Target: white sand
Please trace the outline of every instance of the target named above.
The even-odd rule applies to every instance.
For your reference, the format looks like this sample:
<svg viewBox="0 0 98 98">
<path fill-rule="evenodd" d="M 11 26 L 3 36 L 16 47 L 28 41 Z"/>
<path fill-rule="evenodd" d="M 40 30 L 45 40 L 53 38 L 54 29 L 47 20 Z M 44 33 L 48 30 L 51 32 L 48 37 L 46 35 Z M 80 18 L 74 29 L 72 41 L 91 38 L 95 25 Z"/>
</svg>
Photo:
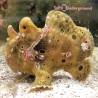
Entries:
<svg viewBox="0 0 98 98">
<path fill-rule="evenodd" d="M 53 89 L 41 92 L 37 92 L 29 93 L 26 92 L 27 88 L 32 84 L 25 79 L 23 81 L 19 82 L 17 81 L 19 80 L 15 80 L 15 77 L 19 77 L 21 75 L 19 75 L 20 73 L 17 74 L 12 72 L 5 62 L 5 57 L 4 59 L 3 53 L 0 53 L 0 98 L 98 98 L 98 48 L 95 48 L 94 51 L 93 55 L 91 59 L 91 61 L 93 68 L 92 72 L 87 80 L 83 83 L 84 82 L 79 82 L 75 80 L 67 73 L 66 73 L 63 71 L 62 70 L 54 74 L 53 78 L 52 87 Z M 0 52 L 2 52 L 2 48 L 1 47 Z"/>
</svg>

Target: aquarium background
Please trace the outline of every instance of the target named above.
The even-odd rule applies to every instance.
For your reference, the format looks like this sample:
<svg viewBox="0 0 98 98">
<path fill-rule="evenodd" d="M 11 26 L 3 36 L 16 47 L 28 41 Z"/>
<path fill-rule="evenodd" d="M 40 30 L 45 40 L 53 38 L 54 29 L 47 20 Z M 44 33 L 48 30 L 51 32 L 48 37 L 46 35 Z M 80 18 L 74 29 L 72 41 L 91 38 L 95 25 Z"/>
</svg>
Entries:
<svg viewBox="0 0 98 98">
<path fill-rule="evenodd" d="M 0 44 L 1 44 L 6 41 L 7 36 L 7 29 L 8 25 L 13 25 L 13 26 L 17 32 L 19 31 L 18 28 L 19 22 L 21 19 L 22 18 L 26 16 L 29 16 L 36 25 L 41 28 L 45 25 L 45 20 L 47 13 L 51 10 L 59 10 L 66 13 L 70 16 L 71 16 L 73 20 L 78 26 L 82 26 L 88 28 L 91 32 L 94 38 L 95 44 L 95 46 L 98 46 L 98 0 L 0 0 Z M 76 9 L 74 8 L 79 8 L 77 7 L 84 7 L 84 9 Z M 66 6 L 71 7 L 70 9 L 66 9 Z M 86 9 L 87 8 L 89 9 Z"/>
</svg>

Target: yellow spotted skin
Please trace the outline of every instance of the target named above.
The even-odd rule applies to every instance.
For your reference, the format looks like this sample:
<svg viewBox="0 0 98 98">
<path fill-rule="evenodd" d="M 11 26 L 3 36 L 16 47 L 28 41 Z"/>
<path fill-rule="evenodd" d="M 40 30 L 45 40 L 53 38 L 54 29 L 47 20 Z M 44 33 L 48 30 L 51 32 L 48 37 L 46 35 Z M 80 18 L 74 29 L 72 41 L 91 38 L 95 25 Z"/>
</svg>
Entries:
<svg viewBox="0 0 98 98">
<path fill-rule="evenodd" d="M 44 33 L 47 32 L 47 29 L 44 29 L 44 30 L 35 26 L 30 19 L 31 18 L 26 17 L 22 19 L 19 25 L 19 32 L 18 37 L 17 39 L 17 35 L 13 37 L 12 34 L 13 33 L 9 33 L 9 39 L 11 35 L 11 40 L 9 40 L 8 41 L 6 44 L 5 52 L 5 56 L 8 63 L 8 65 L 12 70 L 16 72 L 19 71 L 23 73 L 26 73 L 31 75 L 35 75 L 35 80 L 32 86 L 46 86 L 51 84 L 52 80 L 52 74 L 57 71 L 61 69 L 64 69 L 64 71 L 69 72 L 73 77 L 74 78 L 80 81 L 82 81 L 86 80 L 88 76 L 91 71 L 91 65 L 89 61 L 89 58 L 92 54 L 94 46 L 94 43 L 93 38 L 89 30 L 83 27 L 76 26 L 76 25 L 71 18 L 71 17 L 66 14 L 59 11 L 55 11 L 55 10 L 49 12 L 46 18 L 45 26 L 49 27 L 48 28 L 48 33 L 43 37 L 41 37 L 39 41 L 33 48 L 34 54 L 32 51 L 31 54 L 34 55 L 34 59 L 32 60 L 26 59 L 23 54 L 24 50 L 25 50 L 32 46 L 32 43 L 37 42 L 39 36 Z M 12 53 L 11 50 L 11 49 L 13 49 Z M 11 32 L 9 29 L 8 31 Z M 24 33 L 24 37 L 23 35 Z"/>
</svg>

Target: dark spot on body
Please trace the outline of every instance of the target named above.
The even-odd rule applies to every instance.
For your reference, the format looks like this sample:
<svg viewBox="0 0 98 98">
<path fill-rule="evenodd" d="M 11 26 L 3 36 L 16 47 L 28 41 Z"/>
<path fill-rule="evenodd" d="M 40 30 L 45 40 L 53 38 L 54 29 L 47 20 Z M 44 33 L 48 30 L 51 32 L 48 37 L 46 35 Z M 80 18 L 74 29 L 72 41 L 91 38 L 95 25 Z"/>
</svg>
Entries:
<svg viewBox="0 0 98 98">
<path fill-rule="evenodd" d="M 67 32 L 69 32 L 69 29 L 67 29 Z"/>
<path fill-rule="evenodd" d="M 53 48 L 56 46 L 52 45 L 52 49 Z"/>
<path fill-rule="evenodd" d="M 65 19 L 65 22 L 68 23 L 68 19 Z"/>
<path fill-rule="evenodd" d="M 42 50 L 40 51 L 43 52 L 46 50 L 47 46 L 47 42 L 44 40 L 42 40 L 35 46 L 34 50 L 38 51 Z"/>
<path fill-rule="evenodd" d="M 57 18 L 60 18 L 59 14 L 58 16 L 57 14 Z"/>
<path fill-rule="evenodd" d="M 86 77 L 86 73 L 83 73 L 83 77 Z"/>
<path fill-rule="evenodd" d="M 23 29 L 26 29 L 26 26 L 23 26 Z"/>
<path fill-rule="evenodd" d="M 68 64 L 71 66 L 74 64 L 72 63 Z"/>
<path fill-rule="evenodd" d="M 72 35 L 72 39 L 76 40 L 74 39 L 76 39 L 76 35 Z"/>
<path fill-rule="evenodd" d="M 21 45 L 21 49 L 24 49 L 24 47 L 25 46 Z"/>
<path fill-rule="evenodd" d="M 51 60 L 54 61 L 54 59 Z"/>
<path fill-rule="evenodd" d="M 79 66 L 77 65 L 76 63 L 75 67 Z"/>
<path fill-rule="evenodd" d="M 61 32 L 64 32 L 64 28 L 61 28 Z"/>
<path fill-rule="evenodd" d="M 79 68 L 79 71 L 83 70 L 83 66 L 79 66 L 78 70 Z"/>
<path fill-rule="evenodd" d="M 32 42 L 32 39 L 28 39 L 29 42 Z"/>
<path fill-rule="evenodd" d="M 87 43 L 87 41 L 84 42 Z"/>
<path fill-rule="evenodd" d="M 65 59 L 64 60 L 63 58 L 62 63 L 65 63 Z"/>
<path fill-rule="evenodd" d="M 65 44 L 64 49 L 67 49 L 67 46 Z"/>
<path fill-rule="evenodd" d="M 54 62 L 57 64 L 59 62 Z"/>
<path fill-rule="evenodd" d="M 82 30 L 82 35 L 84 33 Z"/>
<path fill-rule="evenodd" d="M 78 75 L 77 80 L 79 80 L 80 79 Z"/>
<path fill-rule="evenodd" d="M 59 42 L 59 39 L 56 41 Z"/>
<path fill-rule="evenodd" d="M 68 66 L 67 68 L 69 69 L 72 68 Z"/>
<path fill-rule="evenodd" d="M 55 36 L 53 36 L 53 39 L 55 39 Z"/>
<path fill-rule="evenodd" d="M 41 49 L 40 52 L 41 53 L 45 53 L 45 50 Z"/>
<path fill-rule="evenodd" d="M 78 57 L 78 61 L 84 60 L 83 59 L 83 55 L 81 55 Z"/>
<path fill-rule="evenodd" d="M 14 48 L 13 46 L 13 53 L 15 53 L 15 55 L 18 51 L 18 49 L 16 45 Z"/>
</svg>

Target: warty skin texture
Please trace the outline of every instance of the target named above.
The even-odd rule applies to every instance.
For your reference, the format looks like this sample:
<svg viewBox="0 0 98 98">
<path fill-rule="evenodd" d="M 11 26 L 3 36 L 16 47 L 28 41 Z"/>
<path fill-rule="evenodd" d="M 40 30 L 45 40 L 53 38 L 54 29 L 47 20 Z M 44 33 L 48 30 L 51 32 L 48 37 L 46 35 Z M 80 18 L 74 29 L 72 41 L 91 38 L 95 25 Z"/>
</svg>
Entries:
<svg viewBox="0 0 98 98">
<path fill-rule="evenodd" d="M 20 72 L 28 74 L 33 75 L 36 77 L 34 83 L 33 81 L 32 86 L 47 86 L 51 84 L 52 80 L 52 74 L 57 71 L 61 69 L 71 74 L 73 77 L 74 78 L 80 81 L 82 81 L 86 80 L 91 71 L 91 65 L 89 61 L 89 58 L 92 54 L 94 46 L 93 38 L 89 30 L 83 27 L 76 26 L 76 25 L 70 17 L 66 14 L 59 11 L 54 11 L 54 10 L 49 12 L 46 18 L 45 26 L 44 28 L 40 28 L 36 27 L 32 21 L 31 22 L 30 18 L 26 17 L 21 20 L 19 26 L 19 33 L 18 33 L 14 30 L 12 26 L 9 26 L 8 29 L 9 38 L 7 40 L 5 51 L 5 56 L 9 67 L 15 72 Z"/>
</svg>

